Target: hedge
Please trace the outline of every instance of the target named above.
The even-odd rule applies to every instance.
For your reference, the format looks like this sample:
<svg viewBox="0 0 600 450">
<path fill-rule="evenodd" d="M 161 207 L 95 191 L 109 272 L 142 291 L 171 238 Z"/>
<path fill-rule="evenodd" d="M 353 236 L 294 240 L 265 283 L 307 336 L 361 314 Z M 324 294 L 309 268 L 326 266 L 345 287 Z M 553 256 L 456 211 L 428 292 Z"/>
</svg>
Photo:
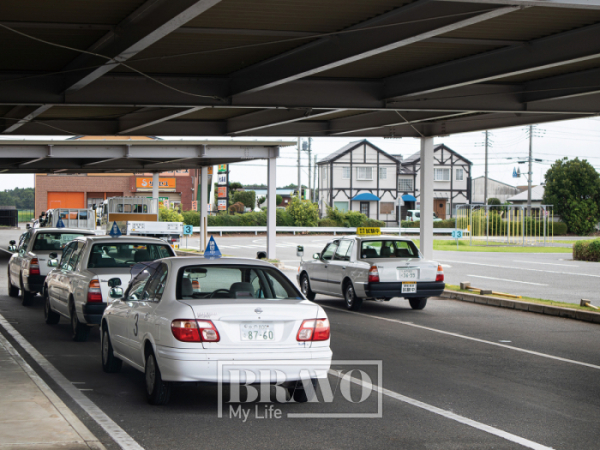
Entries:
<svg viewBox="0 0 600 450">
<path fill-rule="evenodd" d="M 600 262 L 600 239 L 593 239 L 595 240 L 581 241 L 576 242 L 573 246 L 573 259 L 585 261 Z"/>
</svg>

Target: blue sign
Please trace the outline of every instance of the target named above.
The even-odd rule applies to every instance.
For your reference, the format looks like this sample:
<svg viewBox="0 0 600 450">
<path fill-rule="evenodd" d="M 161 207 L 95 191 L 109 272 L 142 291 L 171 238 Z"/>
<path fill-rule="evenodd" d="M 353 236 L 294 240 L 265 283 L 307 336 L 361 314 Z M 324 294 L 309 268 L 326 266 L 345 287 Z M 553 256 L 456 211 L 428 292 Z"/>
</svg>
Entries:
<svg viewBox="0 0 600 450">
<path fill-rule="evenodd" d="M 112 237 L 117 237 L 122 235 L 122 233 L 115 221 L 114 221 L 110 231 L 109 234 Z"/>
<path fill-rule="evenodd" d="M 193 233 L 193 226 L 191 225 L 184 225 L 183 230 L 183 234 L 186 235 L 192 235 Z"/>
<path fill-rule="evenodd" d="M 462 234 L 463 234 L 462 230 L 455 230 L 453 231 L 452 232 L 452 237 L 456 239 L 459 239 L 463 237 Z"/>
<path fill-rule="evenodd" d="M 57 228 L 65 228 L 64 222 L 63 222 L 61 217 L 59 217 L 59 218 L 56 225 Z"/>
<path fill-rule="evenodd" d="M 221 257 L 222 255 L 215 241 L 213 236 L 211 236 L 204 253 L 204 257 L 208 259 L 217 259 Z"/>
</svg>

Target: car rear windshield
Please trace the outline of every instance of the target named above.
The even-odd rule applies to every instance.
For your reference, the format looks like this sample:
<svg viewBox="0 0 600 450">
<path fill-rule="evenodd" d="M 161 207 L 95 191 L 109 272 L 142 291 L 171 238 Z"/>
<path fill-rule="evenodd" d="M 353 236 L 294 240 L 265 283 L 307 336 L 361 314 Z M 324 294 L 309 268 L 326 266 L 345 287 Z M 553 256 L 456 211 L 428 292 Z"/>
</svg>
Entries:
<svg viewBox="0 0 600 450">
<path fill-rule="evenodd" d="M 88 263 L 88 268 L 104 268 L 115 267 L 120 268 L 129 267 L 139 262 L 152 261 L 163 258 L 175 256 L 172 250 L 167 244 L 125 243 L 95 243 L 92 248 Z"/>
<path fill-rule="evenodd" d="M 41 232 L 37 233 L 33 248 L 33 251 L 41 251 L 46 250 L 50 251 L 62 249 L 71 241 L 78 237 L 83 236 L 83 234 L 54 232 Z"/>
<path fill-rule="evenodd" d="M 184 267 L 179 271 L 177 289 L 177 300 L 224 298 L 233 299 L 302 299 L 301 295 L 287 277 L 276 269 L 262 266 L 234 265 L 196 265 Z"/>
<path fill-rule="evenodd" d="M 370 241 L 363 241 L 361 244 L 361 251 L 360 253 L 362 258 L 404 258 L 418 258 L 419 254 L 418 249 L 412 241 L 394 240 L 374 240 Z"/>
</svg>

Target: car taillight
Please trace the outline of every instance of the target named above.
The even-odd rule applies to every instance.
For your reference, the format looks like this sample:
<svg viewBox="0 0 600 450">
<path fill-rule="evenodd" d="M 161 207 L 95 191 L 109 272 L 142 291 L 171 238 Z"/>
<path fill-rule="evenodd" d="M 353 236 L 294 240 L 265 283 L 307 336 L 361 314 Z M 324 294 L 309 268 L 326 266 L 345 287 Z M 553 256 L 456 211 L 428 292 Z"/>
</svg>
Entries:
<svg viewBox="0 0 600 450">
<path fill-rule="evenodd" d="M 37 258 L 32 258 L 30 262 L 29 270 L 29 274 L 32 275 L 40 275 L 39 263 Z"/>
<path fill-rule="evenodd" d="M 442 265 L 438 265 L 435 282 L 443 282 L 444 280 L 444 276 L 443 269 Z"/>
<path fill-rule="evenodd" d="M 368 274 L 368 282 L 378 282 L 380 281 L 379 276 L 379 274 L 377 266 L 371 266 L 371 267 Z"/>
<path fill-rule="evenodd" d="M 329 339 L 330 335 L 330 327 L 328 319 L 307 319 L 309 320 L 304 320 L 298 332 L 297 337 L 297 341 L 323 341 Z"/>
<path fill-rule="evenodd" d="M 100 287 L 100 283 L 98 279 L 92 279 L 89 283 L 87 298 L 88 303 L 95 302 L 102 302 L 102 295 Z"/>
<path fill-rule="evenodd" d="M 173 321 L 171 325 L 173 336 L 180 341 L 185 342 L 218 342 L 220 338 L 219 334 L 214 325 L 211 321 L 188 319 L 179 319 Z"/>
</svg>

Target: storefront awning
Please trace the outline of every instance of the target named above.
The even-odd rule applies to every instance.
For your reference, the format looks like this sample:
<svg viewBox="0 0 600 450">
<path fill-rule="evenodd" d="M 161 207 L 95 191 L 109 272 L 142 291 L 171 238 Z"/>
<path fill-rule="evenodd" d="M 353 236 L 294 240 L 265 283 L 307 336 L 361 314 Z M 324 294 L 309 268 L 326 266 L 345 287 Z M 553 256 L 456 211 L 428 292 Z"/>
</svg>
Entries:
<svg viewBox="0 0 600 450">
<path fill-rule="evenodd" d="M 362 193 L 352 198 L 352 201 L 381 201 L 378 197 L 373 194 L 369 193 Z"/>
<path fill-rule="evenodd" d="M 406 194 L 402 196 L 402 200 L 406 202 L 408 202 L 406 201 L 412 202 L 416 201 L 416 199 L 413 195 L 407 194 Z"/>
</svg>

